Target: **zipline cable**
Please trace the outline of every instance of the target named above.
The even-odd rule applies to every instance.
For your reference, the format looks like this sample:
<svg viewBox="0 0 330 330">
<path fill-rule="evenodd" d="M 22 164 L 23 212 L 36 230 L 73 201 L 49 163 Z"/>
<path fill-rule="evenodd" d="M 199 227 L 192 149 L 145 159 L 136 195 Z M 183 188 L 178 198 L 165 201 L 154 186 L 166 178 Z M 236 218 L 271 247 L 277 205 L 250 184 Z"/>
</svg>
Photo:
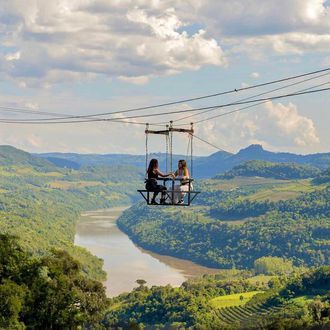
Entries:
<svg viewBox="0 0 330 330">
<path fill-rule="evenodd" d="M 227 151 L 206 140 L 195 135 L 195 134 L 191 135 L 198 140 L 207 144 L 213 147 L 214 148 L 219 149 L 217 150 L 228 153 L 231 153 Z"/>
<path fill-rule="evenodd" d="M 178 111 L 165 112 L 154 114 L 146 114 L 142 115 L 130 116 L 119 118 L 103 118 L 80 120 L 57 121 L 45 122 L 40 120 L 32 122 L 33 121 L 16 121 L 12 120 L 10 121 L 2 118 L 0 121 L 2 123 L 30 124 L 61 124 L 82 123 L 103 121 L 108 122 L 117 121 L 121 120 L 128 124 L 128 122 L 124 120 L 130 119 L 145 118 L 169 115 L 180 113 L 183 111 Z M 221 105 L 209 106 L 210 107 L 197 108 L 185 110 L 185 112 L 194 112 L 209 109 L 218 109 L 232 106 L 237 105 L 249 104 L 259 102 L 276 100 L 290 97 L 310 94 L 329 91 L 330 88 L 325 88 L 321 89 L 311 90 L 306 91 L 284 94 L 270 97 L 251 100 L 240 102 L 229 103 Z M 234 109 L 232 112 L 225 113 L 217 116 L 225 115 L 239 111 Z M 136 122 L 131 122 L 132 124 L 136 124 Z M 329 82 L 326 83 L 321 85 L 329 84 Z M 314 86 L 310 88 L 316 88 Z M 142 124 L 141 122 L 137 124 Z M 208 120 L 212 118 L 206 119 Z"/>
<path fill-rule="evenodd" d="M 196 124 L 197 124 L 210 120 L 221 117 L 225 116 L 242 111 L 247 109 L 252 108 L 265 103 L 269 102 L 269 100 L 266 100 L 244 107 L 227 112 L 217 115 L 213 116 L 197 121 L 193 122 Z M 317 86 L 315 86 L 302 90 L 303 91 L 307 91 L 312 88 L 320 87 L 326 85 L 328 85 L 330 82 L 326 82 Z"/>
<path fill-rule="evenodd" d="M 129 109 L 116 111 L 93 114 L 85 115 L 64 115 L 66 116 L 55 118 L 58 120 L 79 119 L 86 118 L 90 118 L 110 115 L 126 113 L 139 111 L 143 111 L 157 108 L 162 107 L 195 101 L 218 96 L 244 91 L 269 85 L 282 82 L 299 78 L 320 73 L 325 72 L 330 70 L 329 66 L 328 68 L 323 69 L 310 72 L 298 75 L 292 76 L 255 85 L 236 89 L 212 94 L 210 94 L 198 97 L 191 98 L 165 103 L 142 107 L 133 108 Z M 40 119 L 40 121 L 55 120 L 53 119 Z M 6 107 L 7 110 L 11 107 Z M 23 108 L 19 110 L 24 110 Z M 16 108 L 12 108 L 13 110 Z"/>
<path fill-rule="evenodd" d="M 327 73 L 310 78 L 306 79 L 293 83 L 270 90 L 265 92 L 261 93 L 245 98 L 238 100 L 238 102 L 249 100 L 254 98 L 274 92 L 287 88 L 294 86 L 313 80 L 326 76 L 330 74 L 330 72 L 327 72 Z M 174 122 L 178 122 L 179 121 L 197 116 L 199 116 L 203 114 L 217 110 L 217 108 L 213 108 L 215 109 L 208 109 L 200 113 L 187 116 L 176 119 Z M 189 125 L 189 123 L 185 123 L 187 124 L 182 124 L 185 125 Z M 159 124 L 163 124 L 161 121 L 160 123 L 156 123 Z"/>
</svg>

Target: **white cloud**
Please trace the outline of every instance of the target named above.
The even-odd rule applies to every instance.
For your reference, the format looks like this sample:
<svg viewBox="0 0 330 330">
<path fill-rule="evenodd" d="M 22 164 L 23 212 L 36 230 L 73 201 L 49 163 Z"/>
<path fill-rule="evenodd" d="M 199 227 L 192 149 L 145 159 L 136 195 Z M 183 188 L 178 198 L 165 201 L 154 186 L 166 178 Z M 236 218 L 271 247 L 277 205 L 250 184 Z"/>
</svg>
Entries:
<svg viewBox="0 0 330 330">
<path fill-rule="evenodd" d="M 285 55 L 290 54 L 301 55 L 310 52 L 330 52 L 330 8 L 326 6 L 325 0 L 291 0 L 279 2 L 275 0 L 264 1 L 256 0 L 190 0 L 178 2 L 173 0 L 160 1 L 130 0 L 115 1 L 97 0 L 59 0 L 48 2 L 41 0 L 4 0 L 0 12 L 0 42 L 4 46 L 2 60 L 0 52 L 0 69 L 5 77 L 26 85 L 48 87 L 57 82 L 64 81 L 80 81 L 102 75 L 112 78 L 116 77 L 127 82 L 142 84 L 155 77 L 175 74 L 188 70 L 197 70 L 206 65 L 223 66 L 227 64 L 227 55 L 245 53 L 256 59 L 275 54 Z M 189 26 L 204 26 L 194 32 L 189 31 Z M 220 45 L 225 46 L 226 53 Z"/>
<path fill-rule="evenodd" d="M 151 77 L 149 76 L 137 76 L 133 77 L 125 76 L 119 76 L 118 79 L 122 81 L 132 83 L 138 85 L 143 85 L 147 83 Z"/>
<path fill-rule="evenodd" d="M 286 106 L 280 103 L 276 104 L 270 103 L 272 102 L 267 102 L 265 106 L 267 110 L 269 118 L 273 120 L 280 133 L 290 139 L 298 146 L 303 147 L 308 146 L 312 146 L 320 143 L 320 140 L 317 134 L 316 129 L 312 120 L 299 114 L 297 108 L 294 104 L 290 103 Z"/>
<path fill-rule="evenodd" d="M 2 32 L 1 42 L 16 51 L 6 55 L 5 60 L 13 62 L 10 66 L 0 62 L 0 68 L 7 76 L 31 85 L 39 84 L 46 86 L 61 81 L 86 79 L 87 75 L 104 75 L 110 77 L 119 77 L 127 82 L 140 83 L 154 77 L 178 73 L 187 70 L 196 70 L 205 65 L 224 66 L 226 62 L 223 52 L 218 43 L 202 30 L 190 36 L 185 31 L 185 23 L 179 18 L 179 14 L 171 7 L 172 1 L 165 2 L 155 1 L 99 1 L 83 0 L 78 1 L 60 0 L 49 2 L 41 0 L 32 0 L 28 2 L 21 0 L 6 0 L 3 12 L 0 8 L 0 32 Z"/>
<path fill-rule="evenodd" d="M 297 152 L 308 152 L 312 153 L 321 148 L 321 142 L 317 130 L 313 121 L 309 118 L 300 114 L 296 105 L 290 103 L 286 105 L 279 103 L 268 102 L 264 105 L 259 107 L 253 111 L 240 112 L 230 117 L 223 117 L 209 121 L 203 122 L 202 126 L 197 126 L 197 130 L 196 134 L 216 145 L 230 151 L 235 151 L 250 144 L 260 143 L 267 149 L 276 151 L 291 150 Z M 207 150 L 212 151 L 211 147 Z"/>
<path fill-rule="evenodd" d="M 208 28 L 209 32 L 213 34 L 216 38 L 221 38 L 223 45 L 227 48 L 229 52 L 247 53 L 253 58 L 266 58 L 273 54 L 287 55 L 288 54 L 304 54 L 310 52 L 329 52 L 330 46 L 330 7 L 326 5 L 326 0 L 290 0 L 284 1 L 270 0 L 266 1 L 254 0 L 223 0 L 215 2 L 210 0 L 199 0 L 198 14 L 201 20 Z"/>
<path fill-rule="evenodd" d="M 20 58 L 20 52 L 16 52 L 14 53 L 10 53 L 6 55 L 5 54 L 5 59 L 6 61 L 10 61 L 19 60 Z"/>
<path fill-rule="evenodd" d="M 261 75 L 257 72 L 254 72 L 250 74 L 250 77 L 255 78 L 259 78 L 260 76 Z"/>
</svg>

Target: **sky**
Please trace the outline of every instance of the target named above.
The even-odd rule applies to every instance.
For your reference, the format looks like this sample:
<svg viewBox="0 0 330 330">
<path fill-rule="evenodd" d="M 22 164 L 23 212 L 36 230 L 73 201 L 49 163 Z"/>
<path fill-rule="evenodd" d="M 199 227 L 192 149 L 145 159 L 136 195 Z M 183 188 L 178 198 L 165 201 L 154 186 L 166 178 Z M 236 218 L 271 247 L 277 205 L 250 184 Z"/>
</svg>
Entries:
<svg viewBox="0 0 330 330">
<path fill-rule="evenodd" d="M 237 89 L 330 67 L 330 0 L 188 0 L 184 1 L 164 0 L 1 0 L 0 9 L 0 119 L 11 120 L 34 118 L 47 118 L 47 114 L 83 115 L 117 111 L 169 102 Z M 265 149 L 276 151 L 287 151 L 303 154 L 330 151 L 330 95 L 328 91 L 321 93 L 270 101 L 255 107 L 195 124 L 195 135 L 225 150 L 235 152 L 251 144 L 262 144 Z M 141 154 L 145 151 L 144 126 L 125 123 L 97 122 L 73 124 L 24 125 L 0 123 L 0 144 L 7 144 L 32 152 L 124 153 Z M 147 110 L 138 114 L 155 114 L 165 111 L 182 111 L 178 114 L 131 120 L 135 122 L 163 122 L 178 119 L 193 113 L 183 113 L 189 109 L 223 104 L 254 96 L 291 83 L 273 85 L 163 108 Z M 299 91 L 317 86 L 330 87 L 330 73 L 281 90 L 266 96 Z M 174 153 L 186 153 L 188 138 L 183 134 L 175 134 L 173 149 Z M 165 152 L 165 142 L 162 136 L 150 136 L 149 152 Z M 238 107 L 224 108 L 176 122 L 184 124 L 208 118 Z M 218 150 L 195 139 L 194 150 L 196 155 L 208 155 Z M 14 109 L 33 110 L 35 114 L 18 112 Z M 114 116 L 119 119 L 127 114 L 119 113 Z"/>
</svg>

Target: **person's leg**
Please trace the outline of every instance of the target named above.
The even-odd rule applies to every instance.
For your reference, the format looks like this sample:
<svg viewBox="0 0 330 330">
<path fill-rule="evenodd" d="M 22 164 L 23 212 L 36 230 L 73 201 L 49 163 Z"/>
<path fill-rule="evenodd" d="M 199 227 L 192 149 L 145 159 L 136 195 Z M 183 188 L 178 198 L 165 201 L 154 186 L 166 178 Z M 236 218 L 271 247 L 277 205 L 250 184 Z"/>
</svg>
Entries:
<svg viewBox="0 0 330 330">
<path fill-rule="evenodd" d="M 189 186 L 187 185 L 181 185 L 180 188 L 180 202 L 183 202 L 184 198 L 186 194 L 186 192 L 190 191 L 189 190 Z"/>
<path fill-rule="evenodd" d="M 174 185 L 174 195 L 173 193 L 174 199 L 174 204 L 177 204 L 179 200 L 180 196 L 180 185 Z"/>
<path fill-rule="evenodd" d="M 158 191 L 154 191 L 153 196 L 151 200 L 151 204 L 157 204 L 156 200 L 155 199 L 157 196 L 159 192 Z"/>
<path fill-rule="evenodd" d="M 159 185 L 159 189 L 161 192 L 161 196 L 160 203 L 163 204 L 165 203 L 166 197 L 166 192 L 167 188 L 165 186 L 161 185 Z"/>
<path fill-rule="evenodd" d="M 155 199 L 159 192 L 157 188 L 157 184 L 154 180 L 150 180 L 148 183 L 146 188 L 151 192 L 153 192 L 153 194 L 152 198 L 150 202 L 152 204 L 157 204 Z"/>
</svg>

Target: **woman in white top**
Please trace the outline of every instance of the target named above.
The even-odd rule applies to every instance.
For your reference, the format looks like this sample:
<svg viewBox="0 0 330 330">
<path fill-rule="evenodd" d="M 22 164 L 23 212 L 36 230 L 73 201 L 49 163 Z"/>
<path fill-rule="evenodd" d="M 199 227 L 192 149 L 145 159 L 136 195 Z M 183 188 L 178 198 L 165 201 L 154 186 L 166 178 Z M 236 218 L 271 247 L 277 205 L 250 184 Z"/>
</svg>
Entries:
<svg viewBox="0 0 330 330">
<path fill-rule="evenodd" d="M 177 204 L 183 204 L 184 200 L 185 192 L 189 191 L 189 187 L 190 181 L 189 182 L 190 177 L 189 172 L 186 161 L 184 160 L 179 160 L 178 165 L 178 169 L 175 171 L 174 176 L 176 179 L 180 179 L 180 180 L 174 187 L 174 203 Z"/>
</svg>

